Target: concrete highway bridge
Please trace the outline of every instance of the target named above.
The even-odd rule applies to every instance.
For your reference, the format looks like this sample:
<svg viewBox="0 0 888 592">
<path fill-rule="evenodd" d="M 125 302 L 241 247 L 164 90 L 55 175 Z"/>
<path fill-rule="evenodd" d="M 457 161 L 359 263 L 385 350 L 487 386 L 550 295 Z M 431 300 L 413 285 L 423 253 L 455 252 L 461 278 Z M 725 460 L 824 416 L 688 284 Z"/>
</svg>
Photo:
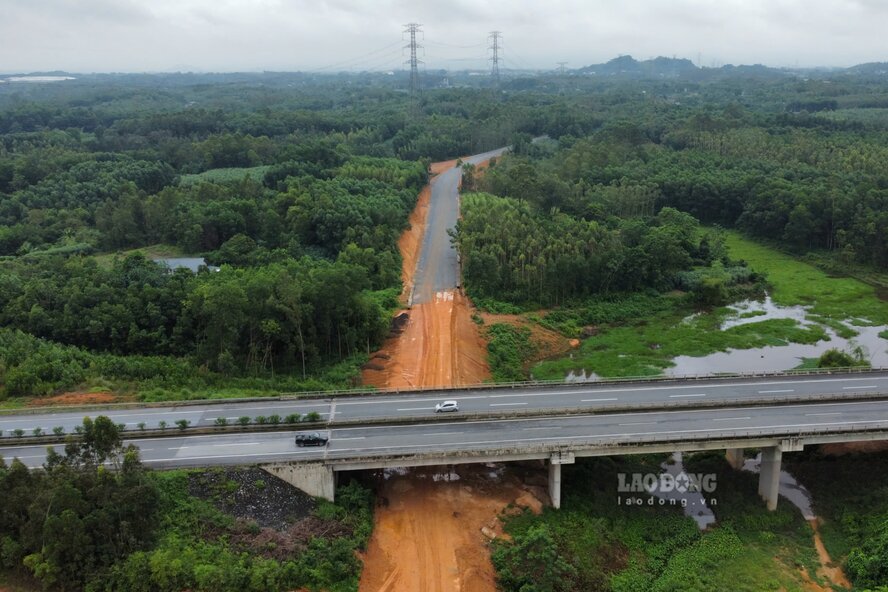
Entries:
<svg viewBox="0 0 888 592">
<path fill-rule="evenodd" d="M 834 375 L 804 375 L 572 385 L 543 385 L 508 388 L 453 389 L 444 391 L 303 399 L 208 403 L 175 407 L 133 407 L 0 416 L 0 454 L 9 459 L 16 456 L 31 468 L 43 465 L 47 446 L 8 442 L 10 430 L 64 426 L 68 432 L 86 416 L 106 415 L 127 426 L 126 438 L 141 449 L 143 461 L 156 468 L 256 464 L 311 494 L 332 499 L 338 474 L 345 471 L 435 465 L 542 460 L 548 464 L 550 496 L 555 507 L 561 504 L 561 466 L 581 457 L 682 451 L 725 450 L 735 467 L 742 463 L 742 448 L 762 449 L 759 492 L 772 510 L 776 507 L 782 454 L 816 444 L 888 439 L 888 371 Z M 295 430 L 280 426 L 280 431 L 244 431 L 236 427 L 205 434 L 219 416 L 234 419 L 243 416 L 303 414 L 314 411 L 323 417 L 330 440 L 326 447 L 300 448 L 294 444 Z M 143 437 L 132 427 L 142 422 L 150 428 L 164 420 L 170 425 L 184 417 L 197 429 Z M 460 402 L 459 414 L 434 415 L 434 403 L 451 398 Z"/>
</svg>

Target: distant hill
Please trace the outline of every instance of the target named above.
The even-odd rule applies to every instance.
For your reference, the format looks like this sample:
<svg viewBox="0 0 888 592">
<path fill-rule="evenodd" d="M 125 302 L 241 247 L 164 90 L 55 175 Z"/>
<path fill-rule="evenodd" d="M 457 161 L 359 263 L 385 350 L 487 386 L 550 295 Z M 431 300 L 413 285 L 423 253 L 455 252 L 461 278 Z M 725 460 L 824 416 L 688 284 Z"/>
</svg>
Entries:
<svg viewBox="0 0 888 592">
<path fill-rule="evenodd" d="M 578 69 L 575 73 L 590 75 L 629 78 L 670 78 L 693 77 L 699 70 L 690 60 L 660 57 L 651 60 L 639 61 L 627 55 L 615 58 L 606 63 L 591 65 Z"/>
<path fill-rule="evenodd" d="M 602 77 L 648 79 L 652 78 L 673 79 L 680 79 L 692 81 L 729 77 L 746 77 L 767 78 L 784 77 L 788 75 L 787 71 L 760 65 L 727 65 L 720 68 L 700 68 L 688 59 L 660 57 L 648 60 L 639 61 L 627 55 L 615 58 L 605 63 L 586 66 L 575 70 L 576 74 Z"/>
<path fill-rule="evenodd" d="M 888 62 L 871 62 L 857 65 L 846 69 L 846 73 L 867 76 L 883 76 L 888 75 Z"/>
</svg>

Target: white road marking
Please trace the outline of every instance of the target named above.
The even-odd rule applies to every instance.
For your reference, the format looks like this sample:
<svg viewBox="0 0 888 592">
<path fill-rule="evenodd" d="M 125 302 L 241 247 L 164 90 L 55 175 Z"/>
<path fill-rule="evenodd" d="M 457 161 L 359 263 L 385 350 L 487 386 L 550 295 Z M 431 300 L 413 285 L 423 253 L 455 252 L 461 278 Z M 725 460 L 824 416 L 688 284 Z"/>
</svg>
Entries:
<svg viewBox="0 0 888 592">
<path fill-rule="evenodd" d="M 429 407 L 417 407 L 413 408 L 398 408 L 397 411 L 408 411 L 427 410 L 432 410 L 435 408 Z"/>
<path fill-rule="evenodd" d="M 626 423 L 618 424 L 620 426 L 625 426 L 646 425 L 654 425 L 658 422 L 634 422 L 630 423 Z"/>
<path fill-rule="evenodd" d="M 840 412 L 835 412 L 831 413 L 822 413 L 804 414 L 807 416 L 831 416 L 842 415 L 842 413 Z"/>
<path fill-rule="evenodd" d="M 794 392 L 794 389 L 784 389 L 780 390 L 774 390 L 758 391 L 759 394 L 764 394 L 783 393 Z"/>
<path fill-rule="evenodd" d="M 464 433 L 465 432 L 442 432 L 440 433 L 428 433 L 423 435 L 428 436 L 437 436 L 452 435 L 456 435 Z"/>
<path fill-rule="evenodd" d="M 460 395 L 460 400 L 469 399 L 480 399 L 507 396 L 511 397 L 522 396 L 531 397 L 565 395 L 607 393 L 630 393 L 644 391 L 673 390 L 691 390 L 699 386 L 681 385 L 646 387 L 632 387 L 600 388 L 594 387 L 568 390 L 532 392 L 527 393 L 503 395 Z M 720 384 L 716 382 L 706 384 L 706 388 L 725 388 L 774 385 L 782 386 L 817 383 L 822 384 L 826 383 L 864 381 L 883 381 L 888 380 L 888 376 L 870 376 L 859 378 L 834 378 L 795 380 L 763 381 L 763 382 L 754 381 L 743 383 L 732 382 Z M 390 399 L 384 400 L 374 399 L 359 401 L 340 401 L 337 405 L 359 405 L 397 403 L 403 403 L 405 399 Z M 413 399 L 417 402 L 439 402 L 440 398 Z M 713 377 L 712 381 L 718 381 L 717 377 Z"/>
<path fill-rule="evenodd" d="M 529 404 L 525 402 L 519 402 L 517 403 L 493 403 L 489 404 L 490 407 L 499 406 L 521 406 Z"/>
<path fill-rule="evenodd" d="M 744 417 L 728 418 L 714 418 L 713 421 L 727 421 L 744 420 L 748 420 L 752 418 L 748 416 Z"/>
<path fill-rule="evenodd" d="M 868 385 L 866 386 L 855 386 L 843 387 L 843 390 L 850 390 L 869 389 L 878 388 L 877 386 L 873 385 Z"/>
<path fill-rule="evenodd" d="M 620 399 L 616 398 L 608 398 L 586 399 L 582 399 L 581 402 L 599 402 L 612 401 L 616 401 Z"/>
<path fill-rule="evenodd" d="M 349 437 L 341 438 L 337 437 L 335 441 L 355 440 L 362 440 L 367 438 L 363 436 L 359 437 Z"/>
<path fill-rule="evenodd" d="M 680 398 L 699 397 L 704 397 L 707 395 L 704 393 L 699 393 L 697 394 L 688 394 L 670 395 L 670 398 Z"/>
</svg>

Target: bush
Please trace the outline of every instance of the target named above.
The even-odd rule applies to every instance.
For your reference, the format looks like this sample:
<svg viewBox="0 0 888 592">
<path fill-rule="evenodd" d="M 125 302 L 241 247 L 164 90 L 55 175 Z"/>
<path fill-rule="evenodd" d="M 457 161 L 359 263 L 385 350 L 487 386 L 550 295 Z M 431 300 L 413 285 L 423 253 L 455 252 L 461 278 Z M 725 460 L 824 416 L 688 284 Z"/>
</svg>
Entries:
<svg viewBox="0 0 888 592">
<path fill-rule="evenodd" d="M 182 431 L 183 431 L 190 425 L 190 421 L 186 419 L 180 419 L 175 422 L 176 426 Z"/>
<path fill-rule="evenodd" d="M 218 426 L 223 427 L 228 425 L 228 419 L 225 417 L 217 417 L 214 422 L 214 425 Z"/>
<path fill-rule="evenodd" d="M 303 418 L 305 422 L 312 423 L 321 421 L 321 415 L 317 412 L 313 411 L 306 414 Z"/>
<path fill-rule="evenodd" d="M 240 416 L 237 421 L 240 426 L 244 427 L 248 426 L 251 422 L 252 421 L 250 417 L 248 416 Z"/>
<path fill-rule="evenodd" d="M 285 417 L 285 423 L 290 424 L 294 424 L 299 422 L 301 417 L 301 414 L 297 413 L 291 413 Z"/>
<path fill-rule="evenodd" d="M 275 425 L 280 423 L 281 419 L 280 415 L 275 414 L 271 415 L 267 418 L 268 423 L 271 424 Z"/>
</svg>

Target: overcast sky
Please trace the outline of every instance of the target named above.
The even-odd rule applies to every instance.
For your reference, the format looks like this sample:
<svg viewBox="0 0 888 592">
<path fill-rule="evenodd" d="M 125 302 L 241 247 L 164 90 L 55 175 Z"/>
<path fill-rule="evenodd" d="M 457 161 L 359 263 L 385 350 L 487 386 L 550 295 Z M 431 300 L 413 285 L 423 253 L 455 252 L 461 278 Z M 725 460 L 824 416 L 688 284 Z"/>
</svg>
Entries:
<svg viewBox="0 0 888 592">
<path fill-rule="evenodd" d="M 570 68 L 601 62 L 628 53 L 640 60 L 660 55 L 686 57 L 705 66 L 761 63 L 774 66 L 846 66 L 864 62 L 888 60 L 888 0 L 302 0 L 0 0 L 0 73 L 59 70 L 86 72 L 314 70 L 390 70 L 404 63 L 402 26 L 410 21 L 423 24 L 426 68 L 485 68 L 489 31 L 498 29 L 503 35 L 504 68 L 550 68 L 565 60 Z"/>
</svg>

